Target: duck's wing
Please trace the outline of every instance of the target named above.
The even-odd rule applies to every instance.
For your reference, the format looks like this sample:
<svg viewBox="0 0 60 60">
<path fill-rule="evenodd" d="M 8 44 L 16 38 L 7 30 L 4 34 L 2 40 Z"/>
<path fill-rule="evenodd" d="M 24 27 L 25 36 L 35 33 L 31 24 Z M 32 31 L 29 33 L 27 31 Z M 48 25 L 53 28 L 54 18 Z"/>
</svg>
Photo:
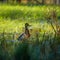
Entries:
<svg viewBox="0 0 60 60">
<path fill-rule="evenodd" d="M 24 33 L 22 33 L 18 38 L 19 42 L 20 41 L 24 39 Z"/>
</svg>

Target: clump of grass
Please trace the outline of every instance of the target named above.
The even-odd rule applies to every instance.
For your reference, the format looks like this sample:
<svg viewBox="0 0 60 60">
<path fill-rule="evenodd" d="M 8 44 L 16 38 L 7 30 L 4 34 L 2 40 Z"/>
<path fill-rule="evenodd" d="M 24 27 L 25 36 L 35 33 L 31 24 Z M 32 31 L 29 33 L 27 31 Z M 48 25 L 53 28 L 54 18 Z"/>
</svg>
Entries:
<svg viewBox="0 0 60 60">
<path fill-rule="evenodd" d="M 5 55 L 5 59 L 7 58 L 7 59 L 14 59 L 14 60 L 17 60 L 18 59 L 18 60 L 24 60 L 24 59 L 28 60 L 29 59 L 29 60 L 40 60 L 40 59 L 44 59 L 45 60 L 45 59 L 48 59 L 49 60 L 49 59 L 60 59 L 58 58 L 59 55 L 58 55 L 59 53 L 57 53 L 59 50 L 58 49 L 60 48 L 58 47 L 60 45 L 57 43 L 58 42 L 57 37 L 54 37 L 53 38 L 49 34 L 44 33 L 44 36 L 42 36 L 42 40 L 40 39 L 39 34 L 38 35 L 36 34 L 35 38 L 32 39 L 31 37 L 29 40 L 26 40 L 24 39 L 22 42 L 19 42 L 17 46 L 15 44 L 17 44 L 17 42 L 15 44 L 12 44 L 12 42 L 11 43 L 10 42 L 7 44 L 7 42 L 5 41 L 5 44 L 7 44 L 6 50 L 2 49 L 0 52 L 4 50 L 5 51 L 8 51 L 9 53 L 7 54 L 7 52 L 2 53 L 5 54 L 6 53 L 7 55 Z M 0 53 L 1 57 L 4 57 L 3 55 L 2 55 Z M 3 44 L 5 49 L 5 45 Z M 15 47 L 11 47 L 11 46 L 15 46 Z M 35 41 L 32 41 L 32 40 L 35 40 Z M 11 50 L 11 48 L 14 50 Z M 8 55 L 8 57 L 6 57 Z M 37 42 L 37 41 L 39 41 Z M 2 43 L 3 43 L 3 42 Z M 11 44 L 11 45 L 10 44 Z M 9 49 L 8 48 L 9 48 Z"/>
<path fill-rule="evenodd" d="M 15 51 L 14 58 L 15 56 L 14 60 L 26 60 L 24 59 L 29 60 L 30 58 L 28 52 L 28 44 L 26 40 L 24 41 L 18 45 L 18 46 Z"/>
</svg>

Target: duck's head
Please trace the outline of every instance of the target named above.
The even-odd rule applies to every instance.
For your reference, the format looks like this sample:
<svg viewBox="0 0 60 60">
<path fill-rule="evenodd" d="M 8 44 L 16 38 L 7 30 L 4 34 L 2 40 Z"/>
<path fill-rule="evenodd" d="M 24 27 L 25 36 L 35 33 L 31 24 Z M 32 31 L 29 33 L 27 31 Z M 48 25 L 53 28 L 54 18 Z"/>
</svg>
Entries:
<svg viewBox="0 0 60 60">
<path fill-rule="evenodd" d="M 32 26 L 27 23 L 25 23 L 25 27 L 29 27 Z"/>
</svg>

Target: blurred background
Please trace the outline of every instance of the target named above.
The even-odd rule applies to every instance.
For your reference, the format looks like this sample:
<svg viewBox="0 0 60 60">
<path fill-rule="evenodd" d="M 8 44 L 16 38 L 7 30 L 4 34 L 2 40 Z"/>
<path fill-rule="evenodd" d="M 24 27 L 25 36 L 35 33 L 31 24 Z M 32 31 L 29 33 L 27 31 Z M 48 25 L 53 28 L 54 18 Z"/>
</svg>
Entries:
<svg viewBox="0 0 60 60">
<path fill-rule="evenodd" d="M 60 60 L 60 0 L 0 0 L 0 60 Z M 28 23 L 27 25 L 29 25 L 30 23 L 31 27 L 27 27 L 26 24 L 27 23 Z M 23 40 L 18 40 L 18 39 L 22 39 Z M 26 34 L 27 33 L 29 34 Z"/>
</svg>

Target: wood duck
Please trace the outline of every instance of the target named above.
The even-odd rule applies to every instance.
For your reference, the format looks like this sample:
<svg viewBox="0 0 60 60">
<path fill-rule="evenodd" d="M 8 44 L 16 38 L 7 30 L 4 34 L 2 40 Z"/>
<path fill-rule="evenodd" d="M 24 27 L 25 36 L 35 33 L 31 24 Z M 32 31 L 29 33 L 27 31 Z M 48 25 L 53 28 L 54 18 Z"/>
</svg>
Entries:
<svg viewBox="0 0 60 60">
<path fill-rule="evenodd" d="M 25 23 L 25 29 L 24 33 L 21 34 L 18 38 L 19 42 L 20 41 L 24 39 L 28 39 L 30 37 L 30 33 L 28 27 L 30 26 L 32 26 L 27 23 Z"/>
</svg>

